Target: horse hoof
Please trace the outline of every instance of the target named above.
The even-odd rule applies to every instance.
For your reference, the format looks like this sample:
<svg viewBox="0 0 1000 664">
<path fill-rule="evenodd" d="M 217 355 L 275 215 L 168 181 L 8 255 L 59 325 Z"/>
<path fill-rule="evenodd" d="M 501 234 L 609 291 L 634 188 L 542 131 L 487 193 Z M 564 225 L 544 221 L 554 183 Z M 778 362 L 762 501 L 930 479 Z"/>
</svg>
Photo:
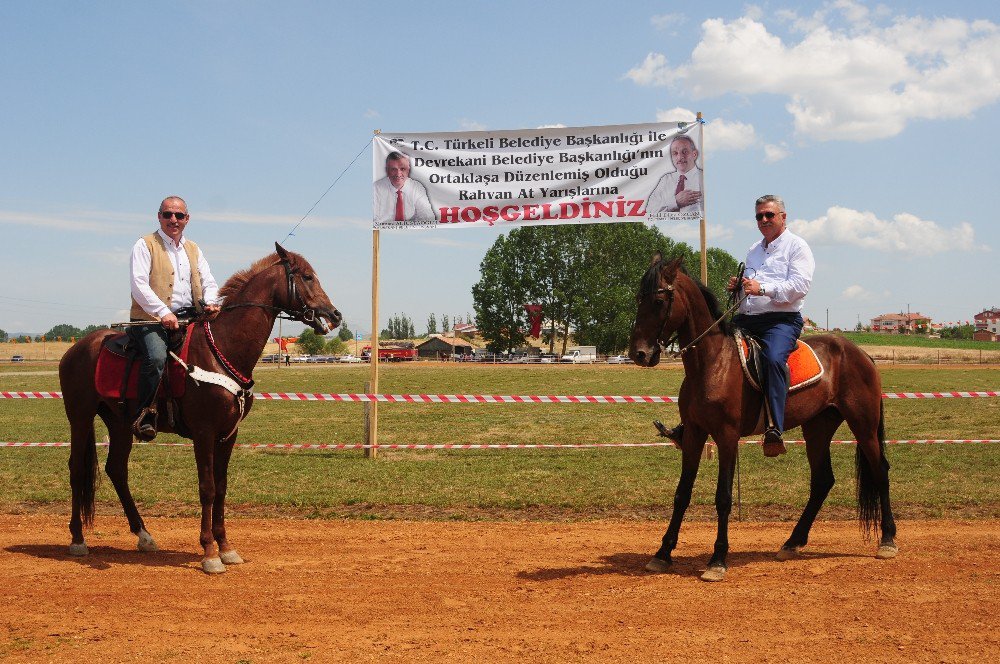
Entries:
<svg viewBox="0 0 1000 664">
<path fill-rule="evenodd" d="M 776 553 L 776 560 L 781 561 L 787 561 L 797 557 L 799 551 L 799 547 L 783 547 Z"/>
<path fill-rule="evenodd" d="M 221 562 L 226 565 L 237 564 L 243 564 L 244 561 L 235 549 L 223 552 L 220 555 Z"/>
<path fill-rule="evenodd" d="M 226 567 L 220 558 L 207 558 L 202 560 L 202 569 L 207 574 L 220 574 L 226 572 Z"/>
<path fill-rule="evenodd" d="M 659 573 L 664 573 L 670 570 L 671 562 L 657 557 L 654 557 L 649 560 L 644 568 L 648 571 Z"/>
<path fill-rule="evenodd" d="M 80 557 L 88 555 L 89 551 L 87 546 L 85 542 L 79 543 L 71 543 L 69 547 L 69 554 L 72 556 L 76 556 Z"/>
<path fill-rule="evenodd" d="M 701 580 L 708 582 L 718 582 L 724 580 L 726 572 L 726 568 L 720 565 L 716 565 L 708 568 L 701 576 Z"/>
<path fill-rule="evenodd" d="M 146 530 L 140 530 L 138 534 L 137 550 L 144 552 L 154 552 L 159 551 L 158 546 L 153 538 L 149 534 Z"/>
<path fill-rule="evenodd" d="M 898 547 L 894 544 L 882 544 L 879 548 L 876 554 L 876 558 L 886 560 L 895 558 L 898 553 Z"/>
</svg>

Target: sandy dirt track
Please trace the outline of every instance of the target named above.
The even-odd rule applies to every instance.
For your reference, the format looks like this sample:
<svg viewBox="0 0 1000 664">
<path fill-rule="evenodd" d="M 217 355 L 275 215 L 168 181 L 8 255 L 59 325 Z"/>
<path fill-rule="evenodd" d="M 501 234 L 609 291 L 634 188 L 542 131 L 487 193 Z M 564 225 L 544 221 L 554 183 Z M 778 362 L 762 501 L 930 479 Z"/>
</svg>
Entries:
<svg viewBox="0 0 1000 664">
<path fill-rule="evenodd" d="M 229 534 L 247 562 L 216 578 L 200 573 L 195 519 L 150 519 L 147 524 L 163 550 L 141 555 L 122 518 L 100 516 L 88 538 L 92 554 L 82 559 L 68 557 L 66 519 L 45 515 L 0 515 L 0 662 L 188 662 L 197 659 L 216 662 L 440 661 L 727 662 L 957 662 L 990 661 L 1000 649 L 1000 574 L 995 560 L 1000 522 L 903 521 L 899 530 L 900 557 L 890 561 L 875 561 L 873 545 L 862 542 L 855 522 L 818 522 L 808 549 L 796 560 L 779 564 L 772 558 L 792 524 L 733 523 L 729 575 L 723 584 L 699 582 L 715 533 L 711 523 L 685 523 L 673 573 L 658 575 L 642 571 L 666 524 L 644 522 L 526 523 L 276 520 L 232 519 Z"/>
</svg>

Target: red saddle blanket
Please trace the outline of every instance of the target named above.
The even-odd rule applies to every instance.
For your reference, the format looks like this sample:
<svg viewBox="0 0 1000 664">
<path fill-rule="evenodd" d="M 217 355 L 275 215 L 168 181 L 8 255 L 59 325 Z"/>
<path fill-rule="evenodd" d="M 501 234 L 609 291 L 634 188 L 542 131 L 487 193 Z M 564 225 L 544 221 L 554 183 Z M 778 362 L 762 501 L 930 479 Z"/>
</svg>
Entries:
<svg viewBox="0 0 1000 664">
<path fill-rule="evenodd" d="M 111 350 L 110 346 L 123 339 L 126 335 L 122 333 L 107 339 L 100 352 L 95 373 L 95 383 L 99 395 L 106 398 L 123 399 L 121 392 L 129 359 Z M 169 397 L 178 398 L 184 395 L 186 380 L 186 371 L 177 361 L 168 356 L 166 371 L 169 375 L 166 378 L 169 389 Z M 124 398 L 137 398 L 137 390 L 140 359 L 134 359 L 128 373 L 128 381 Z M 187 362 L 188 350 L 194 325 L 189 325 L 185 333 L 185 339 L 178 357 Z"/>
<path fill-rule="evenodd" d="M 824 370 L 814 350 L 807 344 L 798 339 L 796 347 L 787 360 L 791 378 L 789 386 L 789 392 L 793 391 L 812 384 L 822 377 Z M 748 360 L 750 351 L 748 343 L 744 336 L 740 334 L 739 339 L 741 350 L 741 361 L 746 375 L 755 389 L 760 389 L 757 376 L 752 375 L 748 368 Z"/>
</svg>

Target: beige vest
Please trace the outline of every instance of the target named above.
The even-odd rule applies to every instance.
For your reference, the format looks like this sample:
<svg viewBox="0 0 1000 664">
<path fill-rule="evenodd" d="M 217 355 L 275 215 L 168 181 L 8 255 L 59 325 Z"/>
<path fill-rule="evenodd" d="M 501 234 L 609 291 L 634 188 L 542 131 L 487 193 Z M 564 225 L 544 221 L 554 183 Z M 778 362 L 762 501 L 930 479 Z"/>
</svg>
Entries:
<svg viewBox="0 0 1000 664">
<path fill-rule="evenodd" d="M 172 299 L 175 275 L 173 265 L 163 240 L 157 232 L 142 237 L 150 251 L 151 261 L 149 283 L 152 290 L 161 301 L 169 307 Z M 184 248 L 191 267 L 191 277 L 192 299 L 198 311 L 202 310 L 199 301 L 203 296 L 201 275 L 198 266 L 199 249 L 193 241 L 185 239 Z M 130 315 L 132 320 L 158 320 L 158 318 L 146 312 L 133 297 Z"/>
</svg>

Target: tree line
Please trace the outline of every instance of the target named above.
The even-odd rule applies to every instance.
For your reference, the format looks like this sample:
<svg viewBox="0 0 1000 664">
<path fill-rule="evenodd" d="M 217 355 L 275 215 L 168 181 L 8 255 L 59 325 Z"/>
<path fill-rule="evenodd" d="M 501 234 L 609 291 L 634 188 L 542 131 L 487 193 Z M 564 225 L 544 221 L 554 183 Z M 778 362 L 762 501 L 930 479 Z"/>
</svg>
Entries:
<svg viewBox="0 0 1000 664">
<path fill-rule="evenodd" d="M 657 228 L 638 223 L 519 227 L 496 240 L 481 262 L 481 279 L 472 288 L 478 330 L 492 352 L 505 352 L 525 345 L 530 323 L 524 304 L 540 304 L 546 326 L 543 335 L 554 353 L 557 337 L 562 339 L 561 353 L 565 352 L 568 337 L 572 334 L 576 344 L 596 346 L 601 354 L 617 353 L 627 348 L 636 308 L 636 294 L 641 277 L 649 267 L 653 254 L 658 251 L 666 257 L 683 256 L 689 273 L 696 277 L 700 272 L 700 255 L 690 245 L 667 238 Z M 738 261 L 725 250 L 712 248 L 707 251 L 709 286 L 721 302 L 725 302 L 725 284 L 737 269 Z"/>
</svg>

